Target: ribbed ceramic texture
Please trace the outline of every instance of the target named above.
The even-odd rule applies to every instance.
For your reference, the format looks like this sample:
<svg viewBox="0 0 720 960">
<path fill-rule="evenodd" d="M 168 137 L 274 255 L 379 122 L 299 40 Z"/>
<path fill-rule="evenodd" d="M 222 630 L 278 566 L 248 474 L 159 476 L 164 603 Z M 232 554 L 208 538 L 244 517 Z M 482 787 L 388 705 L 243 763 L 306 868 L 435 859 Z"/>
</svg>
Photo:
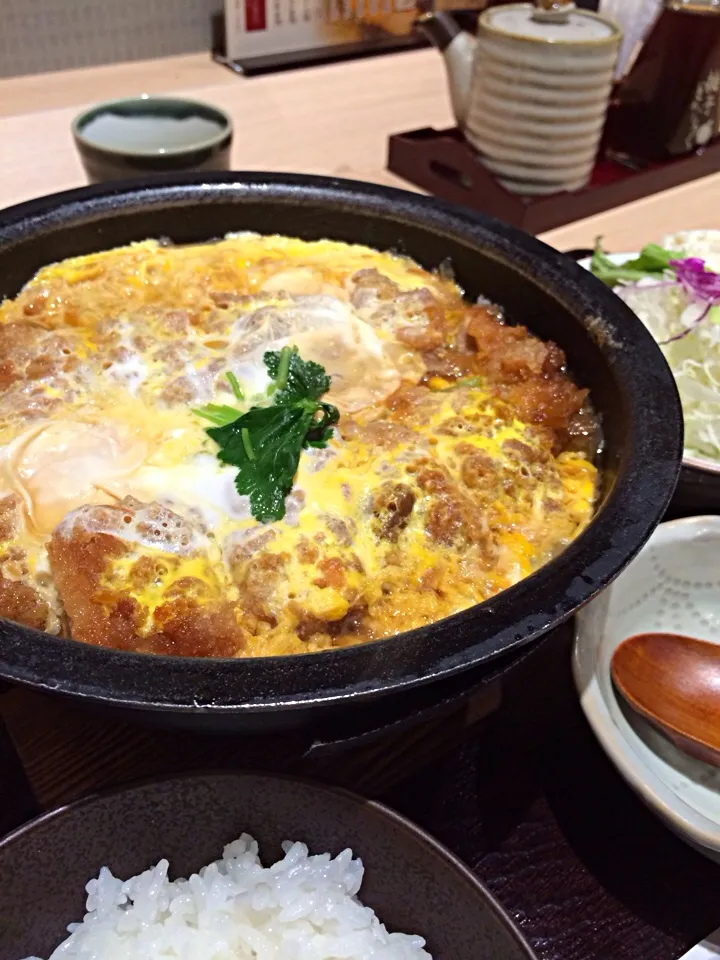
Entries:
<svg viewBox="0 0 720 960">
<path fill-rule="evenodd" d="M 590 178 L 604 121 L 618 53 L 619 34 L 602 44 L 559 44 L 530 41 L 483 31 L 480 27 L 466 127 L 467 140 L 482 154 L 483 162 L 507 189 L 517 193 L 537 195 L 582 188 Z"/>
</svg>

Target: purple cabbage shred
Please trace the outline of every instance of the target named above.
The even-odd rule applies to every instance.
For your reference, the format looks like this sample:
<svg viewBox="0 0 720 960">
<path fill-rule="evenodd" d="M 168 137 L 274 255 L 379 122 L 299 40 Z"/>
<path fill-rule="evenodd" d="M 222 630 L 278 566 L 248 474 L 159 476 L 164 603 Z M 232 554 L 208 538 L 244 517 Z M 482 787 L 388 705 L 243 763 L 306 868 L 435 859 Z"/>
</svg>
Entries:
<svg viewBox="0 0 720 960">
<path fill-rule="evenodd" d="M 677 278 L 690 293 L 700 300 L 709 301 L 713 306 L 720 302 L 720 275 L 708 269 L 703 259 L 691 257 L 679 260 L 670 260 L 669 265 L 675 273 Z"/>
<path fill-rule="evenodd" d="M 694 322 L 681 332 L 661 342 L 664 345 L 682 339 L 694 330 L 708 315 L 712 307 L 720 304 L 720 275 L 708 269 L 703 259 L 695 257 L 689 257 L 681 259 L 669 261 L 669 266 L 675 273 L 677 280 L 694 299 L 705 304 L 705 308 Z"/>
</svg>

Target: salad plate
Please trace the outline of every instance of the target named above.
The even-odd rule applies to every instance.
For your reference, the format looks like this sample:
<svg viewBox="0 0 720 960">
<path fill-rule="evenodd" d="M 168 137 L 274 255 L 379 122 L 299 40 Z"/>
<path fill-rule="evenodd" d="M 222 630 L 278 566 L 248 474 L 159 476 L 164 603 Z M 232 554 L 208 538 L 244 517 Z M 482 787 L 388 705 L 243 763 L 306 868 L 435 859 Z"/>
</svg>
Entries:
<svg viewBox="0 0 720 960">
<path fill-rule="evenodd" d="M 594 255 L 577 261 L 612 288 L 642 320 L 658 342 L 675 376 L 683 405 L 686 432 L 683 469 L 673 505 L 675 512 L 720 511 L 720 235 L 719 231 L 684 231 L 665 237 L 661 244 L 649 244 L 639 252 L 605 253 L 598 242 Z"/>
</svg>

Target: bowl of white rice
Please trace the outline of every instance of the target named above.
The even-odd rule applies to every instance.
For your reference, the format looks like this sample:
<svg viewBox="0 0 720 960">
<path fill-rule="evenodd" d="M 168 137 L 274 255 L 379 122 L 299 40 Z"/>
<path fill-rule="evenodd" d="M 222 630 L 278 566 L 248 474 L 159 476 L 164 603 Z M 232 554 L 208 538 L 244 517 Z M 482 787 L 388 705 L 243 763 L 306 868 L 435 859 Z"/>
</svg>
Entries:
<svg viewBox="0 0 720 960">
<path fill-rule="evenodd" d="M 250 773 L 197 774 L 140 784 L 89 798 L 41 816 L 0 841 L 0 960 L 36 957 L 57 960 L 532 960 L 534 955 L 500 905 L 464 865 L 423 831 L 386 807 L 342 791 L 290 778 Z"/>
</svg>

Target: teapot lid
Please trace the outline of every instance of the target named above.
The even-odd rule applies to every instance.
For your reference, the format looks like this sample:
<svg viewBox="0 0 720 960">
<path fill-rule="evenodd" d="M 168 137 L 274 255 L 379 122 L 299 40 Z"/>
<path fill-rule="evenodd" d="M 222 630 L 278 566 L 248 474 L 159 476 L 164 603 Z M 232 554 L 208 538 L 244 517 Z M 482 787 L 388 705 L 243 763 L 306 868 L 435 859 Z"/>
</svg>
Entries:
<svg viewBox="0 0 720 960">
<path fill-rule="evenodd" d="M 621 29 L 611 20 L 589 11 L 575 9 L 575 4 L 566 0 L 535 0 L 535 3 L 512 3 L 486 9 L 481 15 L 480 24 L 483 30 L 515 39 L 520 39 L 543 43 L 564 43 L 594 45 L 620 41 Z"/>
</svg>

